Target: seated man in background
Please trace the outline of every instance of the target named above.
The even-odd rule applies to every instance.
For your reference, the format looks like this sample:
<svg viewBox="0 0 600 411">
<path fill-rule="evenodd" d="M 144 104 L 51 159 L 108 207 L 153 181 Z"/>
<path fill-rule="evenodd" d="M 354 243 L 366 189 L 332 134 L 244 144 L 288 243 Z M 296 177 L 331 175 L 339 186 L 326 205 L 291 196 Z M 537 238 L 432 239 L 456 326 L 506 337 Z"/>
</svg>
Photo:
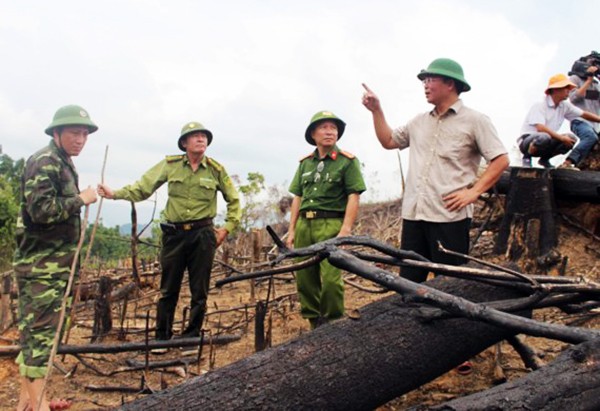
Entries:
<svg viewBox="0 0 600 411">
<path fill-rule="evenodd" d="M 554 168 L 549 160 L 556 155 L 565 154 L 571 150 L 578 139 L 573 133 L 560 134 L 558 131 L 565 119 L 570 121 L 580 118 L 595 122 L 600 122 L 600 116 L 575 107 L 568 99 L 570 91 L 578 87 L 563 74 L 556 74 L 550 78 L 545 92 L 546 96 L 544 100 L 532 106 L 523 124 L 521 135 L 517 141 L 520 150 L 523 154 L 523 166 L 531 167 L 531 157 L 539 157 L 538 163 L 545 168 Z"/>
</svg>

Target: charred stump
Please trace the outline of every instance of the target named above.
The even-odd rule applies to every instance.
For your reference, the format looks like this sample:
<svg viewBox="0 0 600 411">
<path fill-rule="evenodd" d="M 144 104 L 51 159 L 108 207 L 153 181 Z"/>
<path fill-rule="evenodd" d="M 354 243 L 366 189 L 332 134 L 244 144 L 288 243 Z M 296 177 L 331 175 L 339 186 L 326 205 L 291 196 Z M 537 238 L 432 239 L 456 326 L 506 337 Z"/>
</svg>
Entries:
<svg viewBox="0 0 600 411">
<path fill-rule="evenodd" d="M 431 321 L 425 320 L 420 310 L 422 304 L 404 302 L 401 295 L 394 295 L 361 308 L 360 319 L 348 319 L 332 322 L 285 344 L 264 350 L 244 359 L 169 389 L 124 405 L 123 410 L 201 409 L 206 410 L 239 409 L 303 409 L 322 410 L 373 409 L 438 377 L 492 345 L 514 334 L 509 330 L 462 318 L 449 318 Z M 515 298 L 519 294 L 504 288 L 445 277 L 438 277 L 426 283 L 430 287 L 475 301 L 484 301 Z"/>
<path fill-rule="evenodd" d="M 91 342 L 101 341 L 104 336 L 109 333 L 112 329 L 111 304 L 111 298 L 112 285 L 109 277 L 103 276 L 99 278 L 98 295 L 95 301 L 94 308 L 94 317 L 93 330 L 91 340 Z"/>
<path fill-rule="evenodd" d="M 498 254 L 505 254 L 509 260 L 519 264 L 524 271 L 531 272 L 545 271 L 560 261 L 561 257 L 556 248 L 558 243 L 556 219 L 557 215 L 552 178 L 549 170 L 536 168 L 513 168 L 511 172 L 509 189 L 506 198 L 506 210 L 500 227 L 494 251 Z"/>
</svg>

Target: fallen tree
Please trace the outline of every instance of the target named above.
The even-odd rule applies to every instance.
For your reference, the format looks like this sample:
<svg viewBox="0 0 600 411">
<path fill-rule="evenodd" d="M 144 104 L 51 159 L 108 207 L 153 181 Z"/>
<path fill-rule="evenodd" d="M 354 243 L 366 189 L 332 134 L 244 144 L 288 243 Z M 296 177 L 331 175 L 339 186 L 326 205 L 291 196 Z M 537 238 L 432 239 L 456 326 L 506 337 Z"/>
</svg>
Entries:
<svg viewBox="0 0 600 411">
<path fill-rule="evenodd" d="M 600 338 L 592 341 L 580 344 L 565 351 L 553 362 L 517 380 L 506 383 L 482 392 L 459 398 L 438 406 L 426 407 L 419 406 L 414 410 L 425 411 L 530 410 L 562 411 L 570 409 L 585 410 L 599 410 L 600 396 Z"/>
<path fill-rule="evenodd" d="M 418 308 L 422 305 L 403 301 L 402 296 L 394 295 L 362 308 L 359 320 L 342 320 L 321 327 L 290 342 L 258 353 L 225 367 L 213 371 L 172 388 L 123 405 L 122 410 L 162 410 L 166 408 L 185 410 L 260 409 L 326 409 L 331 410 L 372 409 L 418 387 L 455 367 L 490 346 L 514 334 L 505 329 L 462 318 L 445 319 L 425 322 Z M 440 277 L 428 282 L 428 286 L 477 301 L 513 298 L 520 296 L 516 292 L 463 280 Z"/>
<path fill-rule="evenodd" d="M 146 410 L 170 408 L 187 409 L 372 409 L 416 388 L 447 372 L 495 343 L 521 332 L 578 343 L 600 337 L 597 331 L 545 324 L 495 310 L 494 305 L 512 311 L 552 301 L 561 304 L 566 301 L 594 299 L 599 291 L 597 285 L 581 286 L 564 279 L 553 285 L 542 284 L 543 277 L 530 277 L 494 272 L 478 280 L 493 283 L 489 284 L 445 277 L 439 277 L 424 284 L 415 284 L 365 262 L 346 251 L 337 249 L 336 245 L 365 243 L 392 258 L 379 258 L 391 263 L 432 266 L 438 272 L 446 270 L 448 274 L 469 276 L 467 267 L 441 267 L 416 256 L 372 241 L 343 238 L 321 243 L 299 250 L 285 250 L 279 242 L 283 258 L 313 256 L 313 261 L 326 258 L 333 264 L 400 293 L 360 309 L 360 319 L 337 321 L 280 346 L 269 349 L 165 391 L 154 394 L 122 406 L 126 410 Z M 554 287 L 562 292 L 562 298 L 549 298 L 550 290 Z M 431 312 L 431 306 L 443 309 L 442 315 Z M 253 273 L 242 278 L 257 277 L 265 273 Z M 473 303 L 494 301 L 487 305 Z M 281 272 L 279 268 L 269 273 Z"/>
</svg>

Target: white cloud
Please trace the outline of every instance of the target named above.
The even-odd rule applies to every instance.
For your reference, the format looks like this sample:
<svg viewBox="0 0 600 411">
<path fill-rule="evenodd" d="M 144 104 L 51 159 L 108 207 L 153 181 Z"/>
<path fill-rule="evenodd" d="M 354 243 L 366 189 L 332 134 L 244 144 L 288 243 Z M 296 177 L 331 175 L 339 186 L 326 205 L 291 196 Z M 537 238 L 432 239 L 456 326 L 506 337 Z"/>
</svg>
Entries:
<svg viewBox="0 0 600 411">
<path fill-rule="evenodd" d="M 566 53 L 565 34 L 548 35 L 538 8 L 520 8 L 521 14 L 501 5 L 468 1 L 372 1 L 240 2 L 111 0 L 92 4 L 58 0 L 51 3 L 36 1 L 0 4 L 0 43 L 4 54 L 0 77 L 0 144 L 11 157 L 25 157 L 40 147 L 44 129 L 58 106 L 75 102 L 86 107 L 100 127 L 76 162 L 84 185 L 97 183 L 105 146 L 111 146 L 105 180 L 115 187 L 132 182 L 166 154 L 178 153 L 176 143 L 181 126 L 189 120 L 202 121 L 216 136 L 208 152 L 226 166 L 230 174 L 244 176 L 251 171 L 262 172 L 270 184 L 288 183 L 300 157 L 312 150 L 302 136 L 312 114 L 321 109 L 331 109 L 349 124 L 339 146 L 356 154 L 364 164 L 370 187 L 364 199 L 398 197 L 400 190 L 397 154 L 380 148 L 373 133 L 370 114 L 359 103 L 364 81 L 380 95 L 390 124 L 397 127 L 416 114 L 429 109 L 416 74 L 436 57 L 445 56 L 460 61 L 473 90 L 463 96 L 466 104 L 490 116 L 507 146 L 512 146 L 528 107 L 541 96 L 549 74 L 568 71 L 572 60 L 594 48 L 582 41 L 583 49 Z M 105 221 L 109 224 L 128 221 L 128 205 L 110 202 L 104 206 Z M 549 11 L 559 7 L 558 2 L 539 2 Z M 580 38 L 596 38 L 591 34 L 579 33 Z"/>
</svg>

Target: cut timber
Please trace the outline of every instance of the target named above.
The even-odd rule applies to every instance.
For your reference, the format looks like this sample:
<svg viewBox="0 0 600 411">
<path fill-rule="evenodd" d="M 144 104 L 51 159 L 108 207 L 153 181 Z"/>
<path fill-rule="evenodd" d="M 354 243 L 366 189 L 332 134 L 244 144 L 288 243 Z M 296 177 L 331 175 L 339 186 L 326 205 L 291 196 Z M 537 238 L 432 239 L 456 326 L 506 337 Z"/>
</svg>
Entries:
<svg viewBox="0 0 600 411">
<path fill-rule="evenodd" d="M 495 410 L 533 410 L 560 411 L 573 409 L 582 410 L 600 410 L 600 340 L 596 339 L 575 346 L 565 351 L 553 362 L 517 380 L 506 383 L 485 391 L 453 400 L 442 405 L 431 407 L 418 406 L 418 411 L 472 411 Z"/>
<path fill-rule="evenodd" d="M 394 295 L 364 307 L 358 320 L 339 320 L 318 328 L 282 345 L 264 350 L 242 360 L 188 381 L 180 385 L 121 406 L 125 410 L 162 410 L 166 409 L 189 410 L 221 410 L 225 409 L 248 410 L 296 409 L 329 410 L 373 409 L 438 377 L 492 345 L 512 335 L 510 331 L 463 318 L 456 318 L 425 322 L 419 316 L 420 304 L 405 303 L 400 295 Z M 518 296 L 515 292 L 502 288 L 446 277 L 438 277 L 425 284 L 434 288 L 475 301 L 483 301 L 514 298 Z"/>
<path fill-rule="evenodd" d="M 506 197 L 505 213 L 500 228 L 495 246 L 495 253 L 500 254 L 506 254 L 510 261 L 521 261 L 522 268 L 528 271 L 546 267 L 542 265 L 556 263 L 556 253 L 555 248 L 558 243 L 556 220 L 556 208 L 554 198 L 552 179 L 548 170 L 536 168 L 513 168 L 511 172 L 511 179 L 510 188 Z"/>
</svg>

